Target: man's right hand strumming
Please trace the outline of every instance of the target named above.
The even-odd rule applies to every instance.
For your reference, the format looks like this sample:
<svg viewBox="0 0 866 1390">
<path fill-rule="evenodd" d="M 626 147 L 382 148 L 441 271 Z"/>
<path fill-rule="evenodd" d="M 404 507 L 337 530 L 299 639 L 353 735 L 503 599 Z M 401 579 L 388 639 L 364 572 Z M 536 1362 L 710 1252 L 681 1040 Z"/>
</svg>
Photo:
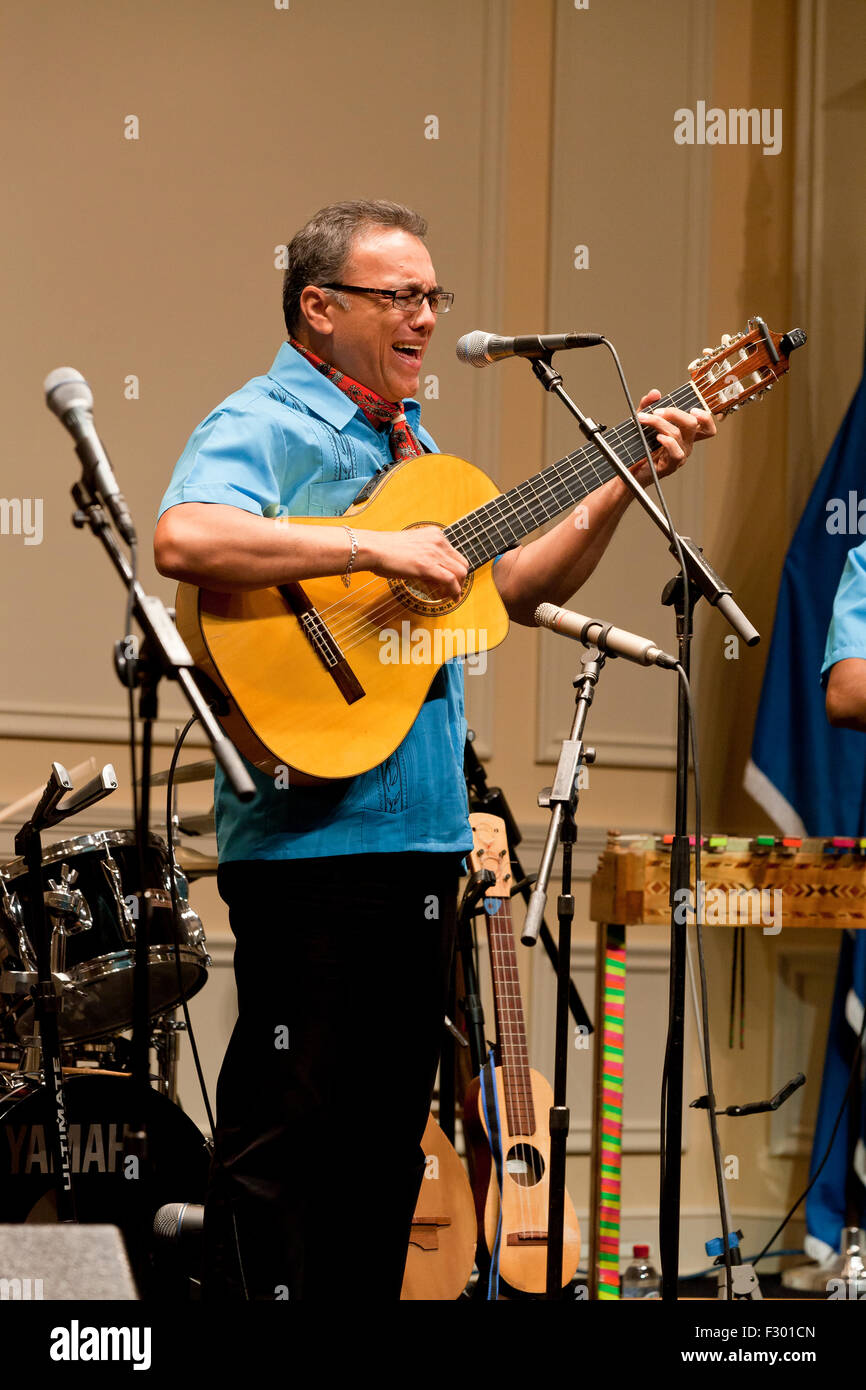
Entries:
<svg viewBox="0 0 866 1390">
<path fill-rule="evenodd" d="M 165 576 L 201 587 L 224 592 L 243 591 L 322 576 L 345 574 L 351 554 L 351 542 L 345 525 L 336 517 L 332 525 L 310 526 L 266 518 L 230 505 L 189 502 L 168 508 L 157 525 L 154 544 L 157 569 Z M 352 571 L 366 571 L 385 577 L 418 580 L 430 585 L 432 593 L 458 598 L 468 572 L 466 560 L 451 546 L 440 527 L 429 525 L 396 532 L 371 531 L 353 528 L 358 547 Z"/>
</svg>

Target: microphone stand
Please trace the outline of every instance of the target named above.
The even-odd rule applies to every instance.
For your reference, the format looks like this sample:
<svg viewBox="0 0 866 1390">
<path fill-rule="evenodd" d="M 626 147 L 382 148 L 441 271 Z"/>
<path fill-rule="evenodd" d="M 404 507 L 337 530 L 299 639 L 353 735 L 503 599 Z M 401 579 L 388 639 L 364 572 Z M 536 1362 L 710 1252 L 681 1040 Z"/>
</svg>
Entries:
<svg viewBox="0 0 866 1390">
<path fill-rule="evenodd" d="M 582 673 L 571 682 L 576 690 L 574 719 L 569 737 L 563 741 L 552 787 L 541 792 L 538 805 L 549 807 L 551 818 L 535 889 L 532 893 L 522 939 L 525 944 L 535 944 L 558 842 L 562 847 L 561 892 L 556 902 L 559 926 L 553 1103 L 549 1113 L 550 1152 L 546 1282 L 546 1300 L 562 1299 L 562 1261 L 563 1257 L 566 1153 L 570 1114 L 566 1101 L 568 1051 L 568 1015 L 572 928 L 575 904 L 571 890 L 572 868 L 572 849 L 577 837 L 575 812 L 579 796 L 578 782 L 581 764 L 595 762 L 595 751 L 584 745 L 582 738 L 587 716 L 606 657 L 596 646 L 587 646 L 580 662 Z"/>
<path fill-rule="evenodd" d="M 681 1190 L 686 943 L 687 925 L 676 921 L 675 904 L 687 900 L 676 895 L 690 889 L 690 847 L 688 833 L 688 716 L 682 682 L 678 682 L 676 804 L 675 830 L 670 877 L 671 931 L 669 1016 L 665 1090 L 665 1130 L 660 1192 L 660 1253 L 662 1268 L 662 1298 L 676 1302 L 678 1292 L 680 1204 Z M 576 420 L 583 435 L 597 447 L 668 540 L 670 549 L 675 555 L 678 549 L 666 518 L 604 438 L 603 428 L 582 413 L 563 387 L 561 375 L 552 368 L 550 353 L 531 361 L 532 371 L 546 391 L 557 396 Z M 729 624 L 748 646 L 760 640 L 758 633 L 732 598 L 731 590 L 705 560 L 699 547 L 688 537 L 677 537 L 690 584 L 724 615 Z M 676 605 L 679 662 L 688 676 L 692 626 L 692 604 L 685 612 L 683 572 L 666 586 L 662 602 Z M 537 889 L 529 905 L 523 943 L 533 945 L 544 900 Z"/>
<path fill-rule="evenodd" d="M 158 710 L 157 693 L 159 680 L 165 676 L 177 682 L 206 733 L 214 753 L 236 795 L 243 801 L 252 800 L 256 789 L 236 749 L 222 730 L 197 684 L 193 672 L 193 660 L 161 599 L 145 594 L 117 540 L 95 490 L 91 471 L 85 466 L 82 477 L 71 489 L 76 508 L 71 520 L 79 530 L 87 525 L 103 546 L 128 593 L 133 614 L 145 636 L 137 655 L 125 654 L 122 642 L 115 647 L 115 666 L 119 679 L 127 687 L 132 683 L 140 688 L 139 713 L 143 722 L 141 788 L 136 832 L 141 897 L 135 947 L 132 1056 L 133 1116 L 124 1157 L 125 1170 L 139 1179 L 141 1198 L 139 1230 L 143 1243 L 147 1238 L 149 1220 L 145 1204 L 149 1169 L 146 1118 L 150 1097 L 149 1052 L 149 990 L 148 957 L 153 889 L 159 889 L 149 851 L 150 784 L 153 726 Z M 140 1274 L 146 1272 L 142 1248 Z"/>
<path fill-rule="evenodd" d="M 462 962 L 464 989 L 464 996 L 460 1003 L 466 1021 L 471 1070 L 474 1077 L 479 1075 L 486 1059 L 487 1050 L 484 1025 L 484 1014 L 475 966 L 474 936 L 472 922 L 474 915 L 483 910 L 483 900 L 488 888 L 495 882 L 495 876 L 490 870 L 481 870 L 470 875 L 458 908 L 456 945 Z"/>
</svg>

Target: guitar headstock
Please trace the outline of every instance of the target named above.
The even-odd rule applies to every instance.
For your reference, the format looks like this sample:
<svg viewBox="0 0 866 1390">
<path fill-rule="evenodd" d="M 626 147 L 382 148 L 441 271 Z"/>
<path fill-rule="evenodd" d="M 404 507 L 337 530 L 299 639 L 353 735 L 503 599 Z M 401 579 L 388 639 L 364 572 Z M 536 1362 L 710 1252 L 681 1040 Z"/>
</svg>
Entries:
<svg viewBox="0 0 866 1390">
<path fill-rule="evenodd" d="M 474 842 L 473 849 L 468 855 L 473 871 L 491 870 L 496 876 L 496 882 L 485 890 L 485 896 L 503 899 L 510 899 L 512 875 L 504 820 L 482 812 L 476 812 L 469 816 Z"/>
<path fill-rule="evenodd" d="M 724 417 L 747 401 L 757 398 L 772 388 L 772 384 L 788 371 L 790 353 L 806 342 L 806 334 L 799 328 L 782 335 L 771 331 L 759 316 L 749 320 L 749 329 L 734 335 L 723 335 L 720 346 L 691 363 L 689 369 L 691 378 L 703 397 L 712 414 Z"/>
</svg>

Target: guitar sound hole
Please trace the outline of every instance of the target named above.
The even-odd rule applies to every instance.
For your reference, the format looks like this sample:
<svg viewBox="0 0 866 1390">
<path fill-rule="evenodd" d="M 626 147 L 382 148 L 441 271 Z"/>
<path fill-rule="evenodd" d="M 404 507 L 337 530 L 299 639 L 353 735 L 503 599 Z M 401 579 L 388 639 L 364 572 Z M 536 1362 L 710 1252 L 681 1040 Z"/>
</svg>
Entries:
<svg viewBox="0 0 866 1390">
<path fill-rule="evenodd" d="M 474 576 L 470 573 L 465 580 L 459 598 L 451 598 L 435 595 L 423 580 L 414 580 L 410 582 L 402 579 L 391 579 L 387 581 L 392 592 L 402 605 L 411 611 L 426 616 L 432 616 L 448 613 L 460 606 L 472 586 Z"/>
<path fill-rule="evenodd" d="M 536 1185 L 543 1176 L 545 1169 L 544 1159 L 537 1149 L 525 1143 L 517 1143 L 510 1148 L 505 1158 L 505 1168 L 512 1180 L 521 1186 L 528 1187 Z"/>
</svg>

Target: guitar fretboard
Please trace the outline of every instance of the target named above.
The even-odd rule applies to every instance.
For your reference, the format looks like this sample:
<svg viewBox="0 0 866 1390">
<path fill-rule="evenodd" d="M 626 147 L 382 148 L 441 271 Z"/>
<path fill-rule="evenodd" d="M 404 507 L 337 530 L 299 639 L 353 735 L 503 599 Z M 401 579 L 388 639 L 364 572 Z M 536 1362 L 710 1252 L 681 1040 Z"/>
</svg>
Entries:
<svg viewBox="0 0 866 1390">
<path fill-rule="evenodd" d="M 615 476 L 615 471 L 595 444 L 590 443 L 464 516 L 445 529 L 444 534 L 474 570 L 575 504 Z M 644 451 L 638 431 L 630 418 L 617 427 L 605 431 L 605 438 L 617 454 L 631 466 L 644 458 Z M 675 407 L 685 411 L 705 405 L 690 380 L 650 408 Z M 656 433 L 650 428 L 644 428 L 651 450 L 655 447 Z"/>
<path fill-rule="evenodd" d="M 535 1119 L 522 1003 L 509 901 L 489 898 L 485 900 L 488 939 L 490 948 L 498 1040 L 509 1134 L 530 1136 L 535 1133 Z"/>
</svg>

